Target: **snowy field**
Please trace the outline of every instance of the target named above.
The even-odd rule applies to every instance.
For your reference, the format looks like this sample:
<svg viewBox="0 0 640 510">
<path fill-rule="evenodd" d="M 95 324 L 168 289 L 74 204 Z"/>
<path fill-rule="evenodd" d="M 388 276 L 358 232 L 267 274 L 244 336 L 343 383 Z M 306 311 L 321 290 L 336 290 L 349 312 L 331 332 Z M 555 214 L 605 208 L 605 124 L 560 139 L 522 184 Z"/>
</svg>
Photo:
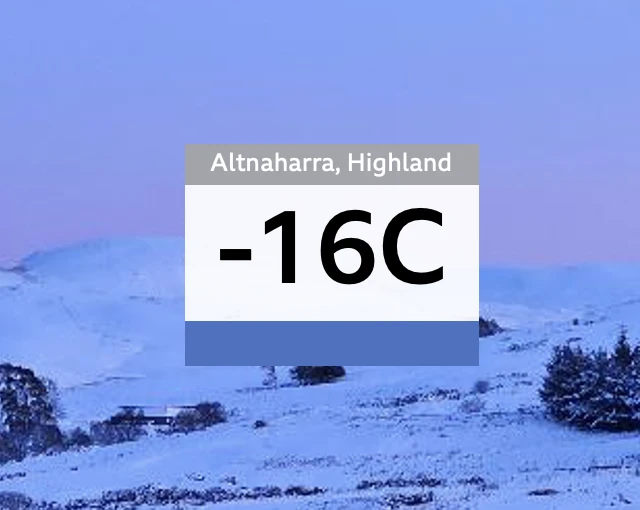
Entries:
<svg viewBox="0 0 640 510">
<path fill-rule="evenodd" d="M 612 346 L 621 324 L 627 325 L 632 339 L 640 338 L 640 266 L 627 265 L 537 269 L 488 267 L 481 272 L 481 309 L 509 330 L 496 336 L 480 339 L 480 367 L 347 367 L 347 378 L 334 384 L 311 387 L 288 387 L 288 367 L 278 367 L 283 386 L 275 390 L 262 389 L 263 374 L 259 367 L 187 368 L 183 367 L 184 277 L 184 248 L 182 239 L 141 239 L 95 242 L 29 257 L 15 270 L 0 271 L 0 360 L 27 365 L 61 385 L 66 428 L 111 416 L 120 405 L 184 405 L 217 399 L 231 412 L 228 422 L 185 436 L 150 436 L 137 442 L 33 458 L 0 466 L 0 491 L 18 491 L 38 500 L 64 502 L 76 498 L 95 498 L 107 490 L 136 488 L 150 484 L 197 489 L 306 486 L 322 488 L 323 493 L 302 497 L 285 496 L 216 504 L 210 508 L 359 510 L 410 507 L 412 496 L 433 493 L 430 501 L 410 508 L 498 510 L 640 508 L 640 435 L 579 432 L 548 421 L 542 413 L 537 392 L 552 347 L 570 340 L 585 347 Z M 477 395 L 472 392 L 477 381 L 488 381 L 488 391 Z M 253 429 L 255 420 L 266 420 L 266 428 Z"/>
</svg>

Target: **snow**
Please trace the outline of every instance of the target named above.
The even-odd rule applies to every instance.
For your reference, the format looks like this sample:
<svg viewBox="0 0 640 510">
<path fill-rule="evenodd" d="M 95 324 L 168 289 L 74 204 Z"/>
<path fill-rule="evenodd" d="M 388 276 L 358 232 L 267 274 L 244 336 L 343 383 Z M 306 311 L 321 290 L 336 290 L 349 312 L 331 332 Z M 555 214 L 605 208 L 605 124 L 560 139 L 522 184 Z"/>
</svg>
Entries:
<svg viewBox="0 0 640 510">
<path fill-rule="evenodd" d="M 18 286 L 22 281 L 22 279 L 18 273 L 14 271 L 2 270 L 0 268 L 0 288 L 12 288 Z"/>
<path fill-rule="evenodd" d="M 61 383 L 66 428 L 110 415 L 121 405 L 169 406 L 194 404 L 201 400 L 219 400 L 231 411 L 229 421 L 202 432 L 181 436 L 150 436 L 138 442 L 32 458 L 0 466 L 0 491 L 21 491 L 36 499 L 63 501 L 78 497 L 94 497 L 106 490 L 133 488 L 147 484 L 199 488 L 228 485 L 232 476 L 240 487 L 301 485 L 323 487 L 327 492 L 318 496 L 220 504 L 214 508 L 298 509 L 305 508 L 385 509 L 385 495 L 426 491 L 417 487 L 356 489 L 359 482 L 414 478 L 423 475 L 443 480 L 443 485 L 431 489 L 436 500 L 424 508 L 496 510 L 632 508 L 640 507 L 640 452 L 638 434 L 584 433 L 548 421 L 541 412 L 537 392 L 551 348 L 570 339 L 587 348 L 612 345 L 621 324 L 627 324 L 632 340 L 640 336 L 640 267 L 632 264 L 542 268 L 490 268 L 481 270 L 481 309 L 508 329 L 502 334 L 480 340 L 480 367 L 347 367 L 347 378 L 334 384 L 301 388 L 288 385 L 287 367 L 278 367 L 281 388 L 262 389 L 262 367 L 183 367 L 184 245 L 182 238 L 99 240 L 29 257 L 14 271 L 0 271 L 0 359 L 29 366 Z M 461 403 L 475 397 L 485 404 L 478 412 L 463 412 Z M 470 394 L 477 380 L 487 380 L 491 388 L 482 395 Z M 251 427 L 258 418 L 267 422 L 265 429 Z M 546 495 L 529 495 L 547 489 L 558 492 Z M 417 401 L 402 398 L 419 394 Z"/>
</svg>

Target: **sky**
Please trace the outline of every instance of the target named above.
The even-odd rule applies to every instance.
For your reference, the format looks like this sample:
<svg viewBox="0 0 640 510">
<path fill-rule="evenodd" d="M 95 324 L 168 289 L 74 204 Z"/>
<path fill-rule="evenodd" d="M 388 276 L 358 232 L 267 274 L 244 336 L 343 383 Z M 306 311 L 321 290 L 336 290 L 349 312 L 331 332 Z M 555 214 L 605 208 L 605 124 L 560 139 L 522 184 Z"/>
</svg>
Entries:
<svg viewBox="0 0 640 510">
<path fill-rule="evenodd" d="M 87 0 L 47 2 L 11 0 L 0 5 L 0 265 L 12 265 L 31 252 L 94 238 L 146 235 L 184 235 L 184 145 L 188 143 L 477 143 L 480 147 L 482 264 L 549 264 L 640 260 L 640 163 L 640 3 L 636 0 L 514 2 L 510 0 L 433 2 L 212 0 L 183 2 Z"/>
</svg>

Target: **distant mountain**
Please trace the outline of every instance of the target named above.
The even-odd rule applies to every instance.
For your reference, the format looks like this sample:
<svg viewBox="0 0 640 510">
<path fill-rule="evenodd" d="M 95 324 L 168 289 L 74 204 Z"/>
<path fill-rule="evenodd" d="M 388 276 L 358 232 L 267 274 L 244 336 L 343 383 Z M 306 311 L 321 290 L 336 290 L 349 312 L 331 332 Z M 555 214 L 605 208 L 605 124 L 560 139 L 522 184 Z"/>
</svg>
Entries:
<svg viewBox="0 0 640 510">
<path fill-rule="evenodd" d="M 93 241 L 50 251 L 39 252 L 28 257 L 13 271 L 0 271 L 0 357 L 12 361 L 28 363 L 66 384 L 88 382 L 106 377 L 145 373 L 163 366 L 181 367 L 183 352 L 184 287 L 184 238 L 129 238 Z M 560 268 L 486 268 L 481 271 L 481 299 L 493 312 L 496 307 L 522 307 L 553 311 L 561 309 L 584 310 L 590 305 L 599 307 L 640 299 L 640 265 L 604 265 Z"/>
</svg>

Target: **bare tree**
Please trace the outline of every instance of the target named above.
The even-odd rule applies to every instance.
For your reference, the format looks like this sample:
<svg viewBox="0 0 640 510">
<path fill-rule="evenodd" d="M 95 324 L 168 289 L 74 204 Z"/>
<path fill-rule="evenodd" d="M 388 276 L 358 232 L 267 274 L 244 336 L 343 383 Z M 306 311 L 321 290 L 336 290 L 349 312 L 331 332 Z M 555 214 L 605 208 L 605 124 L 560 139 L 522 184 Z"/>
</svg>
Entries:
<svg viewBox="0 0 640 510">
<path fill-rule="evenodd" d="M 263 385 L 269 388 L 276 389 L 278 386 L 278 382 L 276 370 L 276 366 L 261 366 L 264 373 Z"/>
</svg>

